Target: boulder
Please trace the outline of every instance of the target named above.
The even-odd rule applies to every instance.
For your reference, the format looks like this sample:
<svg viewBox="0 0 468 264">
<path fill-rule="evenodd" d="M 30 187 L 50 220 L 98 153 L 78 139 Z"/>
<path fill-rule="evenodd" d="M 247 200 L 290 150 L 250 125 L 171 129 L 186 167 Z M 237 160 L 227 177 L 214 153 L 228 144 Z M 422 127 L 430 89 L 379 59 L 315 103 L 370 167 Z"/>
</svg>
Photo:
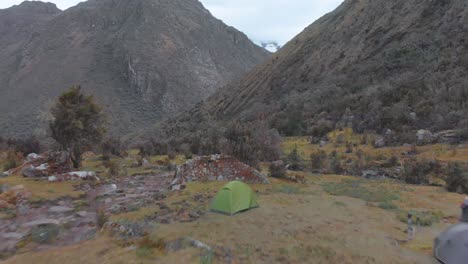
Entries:
<svg viewBox="0 0 468 264">
<path fill-rule="evenodd" d="M 172 190 L 179 190 L 183 188 L 187 182 L 200 181 L 228 181 L 239 180 L 248 183 L 252 183 L 269 184 L 267 177 L 248 165 L 239 161 L 232 157 L 224 155 L 212 155 L 210 156 L 202 156 L 188 161 L 184 164 L 177 166 L 175 175 L 170 185 Z"/>
<path fill-rule="evenodd" d="M 59 179 L 55 176 L 49 176 L 48 179 L 49 182 L 57 182 L 58 180 Z"/>
<path fill-rule="evenodd" d="M 145 158 L 142 160 L 142 166 L 147 169 L 152 167 L 151 163 Z"/>
<path fill-rule="evenodd" d="M 319 144 L 321 148 L 322 147 L 325 147 L 328 143 L 328 141 L 322 140 L 321 140 Z"/>
<path fill-rule="evenodd" d="M 421 145 L 430 144 L 434 142 L 434 136 L 431 132 L 427 130 L 422 129 L 417 131 L 416 136 L 417 141 L 418 145 Z"/>
<path fill-rule="evenodd" d="M 386 143 L 384 137 L 379 136 L 378 135 L 375 139 L 374 147 L 377 148 L 382 148 L 386 146 Z"/>
<path fill-rule="evenodd" d="M 43 177 L 47 175 L 44 175 L 44 171 L 40 169 L 38 169 L 34 166 L 32 165 L 28 165 L 22 169 L 21 173 L 24 177 L 31 178 Z"/>
<path fill-rule="evenodd" d="M 42 156 L 35 153 L 31 153 L 26 156 L 26 161 L 29 162 L 33 162 L 41 158 L 42 158 Z"/>
</svg>

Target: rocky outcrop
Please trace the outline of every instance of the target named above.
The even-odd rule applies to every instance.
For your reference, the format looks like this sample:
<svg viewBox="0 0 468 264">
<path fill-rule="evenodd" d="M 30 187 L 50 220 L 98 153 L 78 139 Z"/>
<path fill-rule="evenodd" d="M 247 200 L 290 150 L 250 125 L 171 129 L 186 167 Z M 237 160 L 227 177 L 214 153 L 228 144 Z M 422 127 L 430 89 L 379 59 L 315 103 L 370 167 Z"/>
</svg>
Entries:
<svg viewBox="0 0 468 264">
<path fill-rule="evenodd" d="M 187 182 L 200 181 L 200 182 L 213 181 L 228 181 L 239 180 L 247 183 L 260 184 L 268 184 L 269 182 L 266 176 L 248 165 L 239 161 L 231 156 L 219 155 L 214 155 L 198 157 L 192 160 L 187 161 L 186 163 L 177 167 L 174 178 L 171 183 L 170 189 L 175 190 L 179 190 L 183 188 Z"/>
</svg>

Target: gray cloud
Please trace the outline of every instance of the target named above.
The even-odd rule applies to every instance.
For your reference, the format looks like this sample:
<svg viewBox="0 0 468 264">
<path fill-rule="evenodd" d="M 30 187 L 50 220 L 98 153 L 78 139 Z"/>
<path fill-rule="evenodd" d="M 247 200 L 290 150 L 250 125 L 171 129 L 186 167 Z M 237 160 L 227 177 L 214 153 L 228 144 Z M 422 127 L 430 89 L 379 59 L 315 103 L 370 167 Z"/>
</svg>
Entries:
<svg viewBox="0 0 468 264">
<path fill-rule="evenodd" d="M 282 45 L 299 33 L 307 26 L 320 17 L 336 8 L 343 0 L 201 0 L 205 7 L 216 17 L 222 20 L 227 24 L 232 26 L 244 32 L 253 40 L 258 43 L 262 41 L 276 41 Z M 82 0 L 50 0 L 48 1 L 56 3 L 59 8 L 65 9 L 76 4 Z M 5 8 L 23 2 L 20 0 L 0 0 L 0 8 Z"/>
</svg>

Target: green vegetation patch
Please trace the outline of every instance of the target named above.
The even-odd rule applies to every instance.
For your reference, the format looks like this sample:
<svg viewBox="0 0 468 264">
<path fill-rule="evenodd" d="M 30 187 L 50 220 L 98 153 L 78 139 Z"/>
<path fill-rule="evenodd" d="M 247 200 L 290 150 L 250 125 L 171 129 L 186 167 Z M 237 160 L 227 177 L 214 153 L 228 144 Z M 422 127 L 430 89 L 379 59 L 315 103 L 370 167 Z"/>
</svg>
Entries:
<svg viewBox="0 0 468 264">
<path fill-rule="evenodd" d="M 371 186 L 366 185 L 366 180 L 356 179 L 344 179 L 339 182 L 330 182 L 321 184 L 322 188 L 328 193 L 332 195 L 339 196 L 346 196 L 364 200 L 364 201 L 378 203 L 388 203 L 391 201 L 397 200 L 401 197 L 394 191 L 391 191 L 380 185 L 379 188 L 371 188 Z"/>
<path fill-rule="evenodd" d="M 411 210 L 408 212 L 406 211 L 400 211 L 397 215 L 397 219 L 403 223 L 407 223 L 408 219 L 407 217 L 409 212 L 412 214 L 413 223 L 417 226 L 430 226 L 433 224 L 440 222 L 440 221 L 444 216 L 444 214 L 440 211 L 423 211 Z"/>
<path fill-rule="evenodd" d="M 276 192 L 290 194 L 299 194 L 301 193 L 301 189 L 299 187 L 290 185 L 282 184 L 281 185 L 275 186 L 273 187 L 273 191 Z"/>
</svg>

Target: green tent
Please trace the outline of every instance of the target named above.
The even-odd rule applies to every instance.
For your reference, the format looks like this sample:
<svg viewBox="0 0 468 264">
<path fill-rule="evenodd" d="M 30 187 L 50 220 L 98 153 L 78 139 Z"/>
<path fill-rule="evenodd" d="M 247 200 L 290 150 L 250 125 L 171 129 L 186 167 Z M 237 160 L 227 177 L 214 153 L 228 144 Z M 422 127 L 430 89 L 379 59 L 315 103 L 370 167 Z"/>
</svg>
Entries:
<svg viewBox="0 0 468 264">
<path fill-rule="evenodd" d="M 242 182 L 238 181 L 232 181 L 224 186 L 217 194 L 213 200 L 211 206 L 211 210 L 217 212 L 232 215 L 237 213 L 243 211 L 253 208 L 258 207 L 258 205 L 254 191 L 246 184 Z"/>
</svg>

